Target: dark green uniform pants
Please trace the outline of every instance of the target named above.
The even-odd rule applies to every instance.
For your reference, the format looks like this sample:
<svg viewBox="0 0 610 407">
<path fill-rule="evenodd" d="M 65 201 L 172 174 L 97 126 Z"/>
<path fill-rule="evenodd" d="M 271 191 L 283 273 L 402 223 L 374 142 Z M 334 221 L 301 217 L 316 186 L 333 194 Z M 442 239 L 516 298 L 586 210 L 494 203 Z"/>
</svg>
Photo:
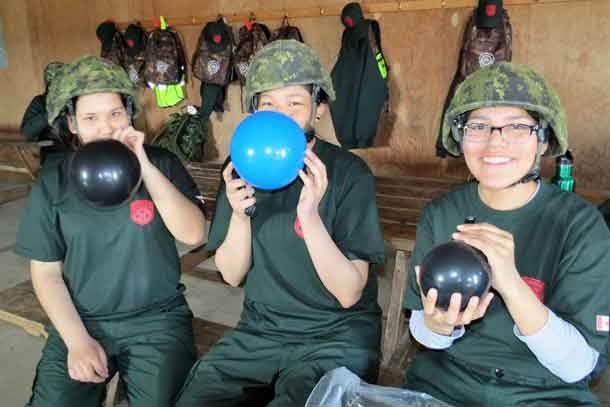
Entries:
<svg viewBox="0 0 610 407">
<path fill-rule="evenodd" d="M 357 347 L 343 341 L 327 341 L 289 342 L 282 340 L 271 339 L 260 334 L 240 329 L 234 329 L 223 337 L 192 369 L 177 402 L 176 407 L 221 407 L 244 406 L 303 407 L 311 391 L 320 378 L 328 371 L 341 366 L 345 366 L 358 375 L 369 381 L 376 380 L 378 367 L 378 351 Z"/>
<path fill-rule="evenodd" d="M 448 357 L 441 352 L 435 351 L 425 351 L 418 354 L 407 371 L 405 386 L 409 389 L 427 393 L 437 398 L 457 406 L 529 406 L 533 407 L 564 406 L 599 406 L 599 402 L 594 394 L 588 391 L 588 386 L 584 381 L 573 384 L 563 383 L 558 378 L 554 384 L 545 383 L 539 378 L 526 377 L 527 372 L 514 373 L 504 369 L 493 369 L 470 364 L 466 365 Z"/>
<path fill-rule="evenodd" d="M 183 300 L 181 305 L 176 305 L 150 310 L 138 315 L 117 320 L 89 321 L 85 323 L 90 335 L 97 340 L 106 352 L 110 380 L 117 370 L 125 382 L 130 407 L 166 407 L 170 406 L 181 387 L 195 359 L 195 349 L 192 328 L 192 313 Z M 48 339 L 38 366 L 30 406 L 35 407 L 99 407 L 105 395 L 105 384 L 85 383 L 72 380 L 67 372 L 67 349 L 63 341 L 55 329 L 50 327 Z"/>
</svg>

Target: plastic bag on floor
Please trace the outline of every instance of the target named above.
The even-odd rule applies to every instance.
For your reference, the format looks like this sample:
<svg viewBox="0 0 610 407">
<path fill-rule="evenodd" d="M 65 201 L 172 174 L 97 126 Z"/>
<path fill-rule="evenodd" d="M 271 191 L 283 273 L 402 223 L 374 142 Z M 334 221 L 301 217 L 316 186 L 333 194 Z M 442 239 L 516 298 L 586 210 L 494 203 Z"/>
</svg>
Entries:
<svg viewBox="0 0 610 407">
<path fill-rule="evenodd" d="M 341 367 L 333 370 L 324 375 L 314 388 L 307 401 L 305 407 L 394 407 L 398 406 L 421 407 L 450 407 L 450 405 L 438 400 L 427 394 L 398 388 L 380 386 L 367 384 L 345 367 Z"/>
</svg>

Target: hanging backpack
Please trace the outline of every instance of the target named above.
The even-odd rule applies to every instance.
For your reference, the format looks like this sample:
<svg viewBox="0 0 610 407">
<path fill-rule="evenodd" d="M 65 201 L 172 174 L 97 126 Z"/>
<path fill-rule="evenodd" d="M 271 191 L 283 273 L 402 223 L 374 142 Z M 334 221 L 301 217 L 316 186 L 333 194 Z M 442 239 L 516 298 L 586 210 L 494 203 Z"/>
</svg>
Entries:
<svg viewBox="0 0 610 407">
<path fill-rule="evenodd" d="M 499 26 L 486 28 L 478 25 L 477 21 L 481 19 L 477 13 L 473 13 L 468 22 L 464 34 L 464 42 L 461 54 L 461 61 L 459 69 L 460 82 L 464 80 L 467 76 L 479 68 L 492 65 L 498 62 L 507 61 L 511 61 L 512 57 L 512 29 L 509 18 L 508 13 L 504 10 Z"/>
<path fill-rule="evenodd" d="M 272 41 L 283 39 L 292 39 L 296 40 L 300 42 L 304 42 L 300 31 L 298 27 L 289 25 L 288 16 L 284 16 L 280 27 L 274 30 L 272 37 Z"/>
<path fill-rule="evenodd" d="M 114 22 L 109 20 L 99 24 L 96 30 L 96 34 L 101 43 L 101 49 L 100 56 L 111 61 L 119 66 L 124 67 L 125 55 L 125 46 L 122 34 L 118 30 Z"/>
<path fill-rule="evenodd" d="M 186 60 L 183 47 L 182 42 L 178 33 L 169 27 L 161 28 L 152 31 L 149 35 L 145 51 L 145 62 L 144 77 L 147 82 L 157 85 L 173 85 L 181 83 L 186 72 Z"/>
<path fill-rule="evenodd" d="M 452 82 L 445 102 L 436 144 L 436 156 L 443 158 L 449 154 L 442 144 L 441 131 L 445 113 L 458 85 L 470 74 L 482 67 L 489 66 L 502 61 L 510 62 L 512 58 L 512 28 L 508 13 L 502 6 L 502 0 L 479 0 L 479 5 L 473 12 L 466 25 L 463 36 L 463 44 L 461 49 L 458 67 Z"/>
<path fill-rule="evenodd" d="M 234 45 L 232 29 L 221 18 L 216 21 L 207 23 L 200 34 L 196 48 L 192 58 L 192 67 L 193 75 L 204 82 L 222 86 L 229 82 L 231 70 L 231 61 Z"/>
<path fill-rule="evenodd" d="M 169 114 L 168 120 L 151 142 L 152 145 L 163 147 L 171 151 L 175 154 L 183 161 L 201 161 L 203 157 L 203 147 L 207 137 L 207 131 L 208 121 L 203 119 L 195 106 L 189 105 L 184 108 L 179 112 Z"/>
<path fill-rule="evenodd" d="M 146 41 L 147 42 L 146 32 L 138 22 L 137 24 L 130 24 L 125 31 L 124 37 L 126 46 L 125 55 L 125 68 L 131 81 L 137 86 L 142 87 L 146 87 L 146 81 L 144 77 Z"/>
<path fill-rule="evenodd" d="M 251 59 L 255 53 L 266 45 L 270 41 L 271 37 L 268 27 L 263 24 L 258 23 L 248 20 L 239 30 L 239 39 L 234 58 L 234 64 L 235 72 L 242 86 L 245 84 L 246 78 L 249 68 Z"/>
</svg>

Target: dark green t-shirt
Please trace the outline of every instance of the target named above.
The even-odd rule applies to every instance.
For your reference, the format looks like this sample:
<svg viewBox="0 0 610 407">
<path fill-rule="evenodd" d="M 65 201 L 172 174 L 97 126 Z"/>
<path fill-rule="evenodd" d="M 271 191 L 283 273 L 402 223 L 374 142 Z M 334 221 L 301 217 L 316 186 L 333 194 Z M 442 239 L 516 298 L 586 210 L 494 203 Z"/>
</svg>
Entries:
<svg viewBox="0 0 610 407">
<path fill-rule="evenodd" d="M 357 344 L 375 347 L 379 340 L 380 311 L 377 302 L 377 284 L 375 275 L 371 272 L 359 303 L 345 310 L 324 286 L 316 272 L 299 229 L 296 210 L 303 183 L 298 179 L 283 189 L 272 191 L 256 190 L 256 215 L 252 219 L 252 265 L 246 277 L 246 295 L 241 323 L 270 335 L 298 337 L 348 337 Z M 384 263 L 384 243 L 376 208 L 374 177 L 364 161 L 346 150 L 317 139 L 313 150 L 325 164 L 328 178 L 328 187 L 319 207 L 321 219 L 336 245 L 348 259 L 359 259 L 372 263 Z M 213 251 L 223 243 L 227 232 L 232 210 L 226 196 L 224 182 L 221 181 L 216 210 L 211 227 L 208 248 Z"/>
<path fill-rule="evenodd" d="M 180 266 L 174 238 L 166 227 L 143 182 L 132 200 L 122 205 L 108 208 L 95 208 L 81 198 L 68 179 L 67 174 L 71 153 L 65 159 L 43 168 L 39 177 L 33 185 L 19 227 L 15 252 L 23 257 L 45 262 L 63 261 L 63 277 L 77 310 L 82 318 L 105 318 L 123 316 L 138 312 L 151 306 L 171 300 L 182 292 L 179 280 Z M 187 198 L 200 206 L 199 192 L 194 182 L 180 161 L 171 153 L 163 149 L 145 146 L 149 159 Z"/>
<path fill-rule="evenodd" d="M 596 328 L 597 316 L 609 315 L 610 309 L 610 234 L 599 212 L 591 205 L 574 194 L 562 191 L 554 185 L 543 182 L 537 195 L 529 203 L 515 210 L 499 211 L 491 209 L 481 201 L 475 183 L 462 186 L 432 202 L 425 208 L 417 226 L 416 242 L 412 259 L 412 266 L 420 264 L 426 253 L 435 245 L 449 241 L 458 224 L 463 224 L 466 216 L 475 216 L 477 223 L 490 223 L 513 234 L 515 245 L 515 262 L 520 274 L 531 285 L 540 289 L 544 304 L 561 318 L 575 326 L 593 348 L 602 353 L 608 340 L 608 333 Z M 538 362 L 532 352 L 513 333 L 514 323 L 501 298 L 496 294 L 484 318 L 467 326 L 465 335 L 454 343 L 446 352 L 463 361 L 490 367 L 500 366 L 533 377 L 555 380 L 552 374 Z M 411 272 L 404 305 L 411 309 L 421 309 L 422 305 L 415 279 L 415 272 Z"/>
</svg>

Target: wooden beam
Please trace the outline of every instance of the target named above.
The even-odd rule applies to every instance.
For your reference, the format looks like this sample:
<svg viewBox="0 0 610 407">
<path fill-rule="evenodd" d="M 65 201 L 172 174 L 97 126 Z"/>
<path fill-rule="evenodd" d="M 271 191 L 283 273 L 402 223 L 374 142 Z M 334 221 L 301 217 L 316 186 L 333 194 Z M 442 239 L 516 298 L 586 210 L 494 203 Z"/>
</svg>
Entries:
<svg viewBox="0 0 610 407">
<path fill-rule="evenodd" d="M 377 14 L 405 12 L 421 10 L 467 8 L 475 8 L 479 0 L 398 0 L 385 2 L 367 3 L 361 5 L 364 13 L 369 15 Z M 280 20 L 284 17 L 293 18 L 311 18 L 329 16 L 340 16 L 343 6 L 293 8 L 266 10 L 259 12 L 246 10 L 241 13 L 220 13 L 229 22 L 242 22 L 253 17 L 260 21 Z M 210 21 L 216 20 L 219 16 L 218 14 L 210 14 L 206 15 L 176 16 L 164 16 L 171 27 L 188 26 L 201 26 Z M 548 3 L 560 3 L 602 1 L 600 0 L 505 0 L 505 6 L 513 6 L 534 5 Z M 141 21 L 143 27 L 149 29 L 154 27 L 152 21 Z M 120 29 L 125 29 L 132 21 L 116 23 Z"/>
<path fill-rule="evenodd" d="M 29 152 L 26 151 L 26 148 L 22 147 L 14 147 L 17 154 L 20 158 L 32 180 L 36 179 L 36 174 L 38 170 L 36 163 L 35 163 L 35 159 L 32 155 L 31 151 Z M 33 163 L 29 161 L 34 161 Z"/>
<path fill-rule="evenodd" d="M 12 172 L 17 173 L 30 174 L 29 172 L 26 168 L 22 167 L 17 167 L 12 165 L 4 164 L 0 164 L 0 171 Z"/>
<path fill-rule="evenodd" d="M 20 316 L 0 309 L 0 320 L 16 325 L 20 327 L 25 330 L 29 334 L 35 336 L 42 337 L 46 339 L 48 336 L 44 324 Z"/>
<path fill-rule="evenodd" d="M 1 204 L 22 198 L 26 196 L 29 192 L 30 188 L 29 184 L 22 184 L 8 187 L 0 187 L 0 204 Z"/>
</svg>

